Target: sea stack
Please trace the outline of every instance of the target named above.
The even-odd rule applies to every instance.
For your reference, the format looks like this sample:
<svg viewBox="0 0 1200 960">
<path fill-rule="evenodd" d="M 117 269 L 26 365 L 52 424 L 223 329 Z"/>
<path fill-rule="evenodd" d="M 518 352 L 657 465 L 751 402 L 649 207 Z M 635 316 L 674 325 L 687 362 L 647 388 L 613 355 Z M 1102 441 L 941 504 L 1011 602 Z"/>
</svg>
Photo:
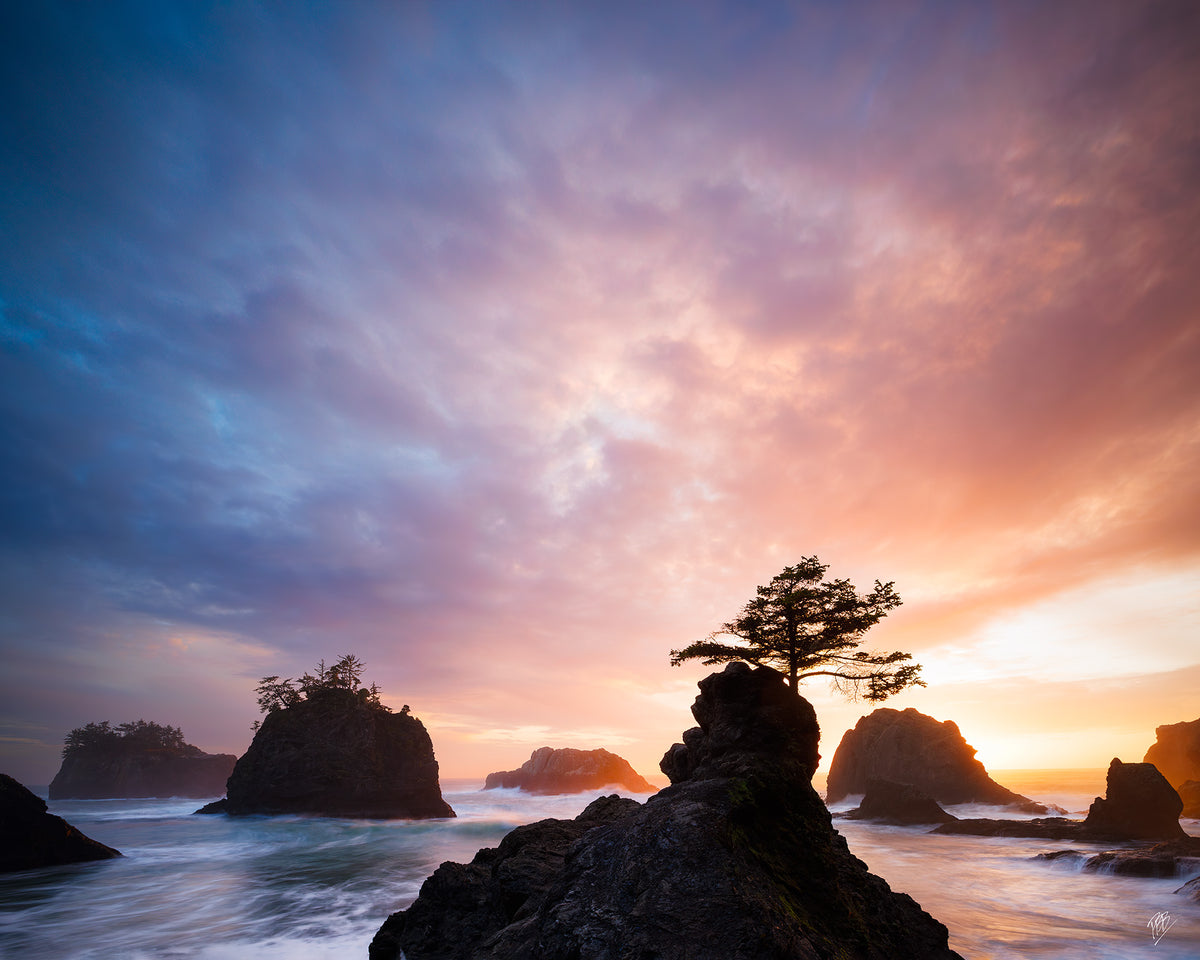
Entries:
<svg viewBox="0 0 1200 960">
<path fill-rule="evenodd" d="M 120 852 L 88 837 L 61 818 L 47 812 L 47 803 L 9 775 L 0 774 L 0 872 L 13 872 L 50 866 L 120 857 Z"/>
<path fill-rule="evenodd" d="M 1156 741 L 1145 753 L 1144 762 L 1152 763 L 1179 794 L 1184 803 L 1183 817 L 1200 818 L 1200 719 L 1192 721 L 1158 726 L 1156 730 Z"/>
<path fill-rule="evenodd" d="M 1178 822 L 1184 803 L 1153 763 L 1125 763 L 1114 757 L 1107 772 L 1105 797 L 1094 799 L 1084 824 L 1086 830 L 1097 835 L 1140 840 L 1183 840 L 1187 835 Z"/>
<path fill-rule="evenodd" d="M 832 760 L 827 781 L 826 802 L 834 803 L 851 794 L 865 794 L 870 781 L 890 781 L 914 786 L 942 804 L 979 803 L 1019 807 L 1026 812 L 1046 813 L 1048 808 L 995 783 L 975 755 L 976 751 L 963 737 L 954 721 L 941 722 L 912 708 L 902 710 L 881 708 L 859 719 L 854 728 L 844 734 Z"/>
<path fill-rule="evenodd" d="M 656 788 L 637 773 L 625 759 L 604 749 L 586 750 L 567 748 L 553 749 L 547 746 L 535 750 L 528 761 L 516 770 L 490 773 L 485 780 L 484 789 L 505 788 L 517 788 L 534 794 L 568 794 L 600 789 L 609 786 L 617 786 L 631 792 L 652 793 Z"/>
<path fill-rule="evenodd" d="M 621 957 L 654 957 L 663 960 L 814 960 L 819 957 L 871 960 L 894 957 L 952 960 L 945 929 L 908 896 L 894 892 L 851 854 L 810 782 L 817 763 L 819 731 L 812 705 L 794 694 L 776 671 L 735 663 L 703 680 L 692 711 L 698 725 L 667 751 L 660 766 L 672 783 L 643 803 L 613 796 L 595 801 L 575 820 L 546 820 L 515 829 L 494 849 L 481 850 L 470 864 L 445 863 L 426 880 L 415 903 L 388 918 L 370 946 L 374 960 L 491 960 L 536 956 L 540 960 L 609 960 Z"/>
<path fill-rule="evenodd" d="M 222 795 L 237 758 L 231 754 L 209 754 L 183 740 L 182 730 L 141 720 L 113 727 L 108 724 L 89 724 L 68 734 L 61 767 L 48 787 L 50 800 L 158 797 L 204 798 Z"/>
<path fill-rule="evenodd" d="M 421 721 L 404 710 L 399 715 L 349 689 L 323 688 L 285 708 L 268 712 L 246 753 L 239 758 L 229 778 L 227 799 L 204 808 L 201 812 L 239 814 L 306 814 L 337 817 L 422 819 L 456 816 L 442 797 L 431 739 Z"/>
</svg>

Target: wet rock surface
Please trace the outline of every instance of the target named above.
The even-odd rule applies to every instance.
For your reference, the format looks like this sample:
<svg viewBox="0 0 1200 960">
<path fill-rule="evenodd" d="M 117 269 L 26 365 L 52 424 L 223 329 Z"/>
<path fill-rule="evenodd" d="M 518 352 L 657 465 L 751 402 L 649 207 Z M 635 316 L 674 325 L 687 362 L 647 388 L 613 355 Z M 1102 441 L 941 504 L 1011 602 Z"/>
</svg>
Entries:
<svg viewBox="0 0 1200 960">
<path fill-rule="evenodd" d="M 46 802 L 9 775 L 0 774 L 0 872 L 13 872 L 50 866 L 120 857 L 120 852 L 88 837 L 60 817 L 48 813 Z"/>
<path fill-rule="evenodd" d="M 516 770 L 490 773 L 485 780 L 484 789 L 505 788 L 517 788 L 536 794 L 562 794 L 583 792 L 610 786 L 619 786 L 632 792 L 652 793 L 656 788 L 637 773 L 625 759 L 604 749 L 584 750 L 569 748 L 553 749 L 547 746 L 535 750 L 528 761 Z"/>
<path fill-rule="evenodd" d="M 443 864 L 424 884 L 415 904 L 389 917 L 370 946 L 371 960 L 434 960 L 536 957 L 540 960 L 616 960 L 621 957 L 666 960 L 771 960 L 953 958 L 945 929 L 908 896 L 894 892 L 850 853 L 809 781 L 817 761 L 818 726 L 810 704 L 792 694 L 775 671 L 733 664 L 702 681 L 693 712 L 698 724 L 667 752 L 661 766 L 673 783 L 643 803 L 613 796 L 594 802 L 574 821 L 548 820 L 515 829 L 494 849 L 480 851 L 470 864 Z"/>
</svg>

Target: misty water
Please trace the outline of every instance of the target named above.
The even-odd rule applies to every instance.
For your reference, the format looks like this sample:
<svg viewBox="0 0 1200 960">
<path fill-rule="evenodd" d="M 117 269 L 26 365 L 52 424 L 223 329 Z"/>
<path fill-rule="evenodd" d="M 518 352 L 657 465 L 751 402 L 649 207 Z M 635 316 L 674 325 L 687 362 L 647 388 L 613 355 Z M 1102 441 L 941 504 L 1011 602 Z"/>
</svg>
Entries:
<svg viewBox="0 0 1200 960">
<path fill-rule="evenodd" d="M 424 878 L 443 860 L 468 861 L 480 847 L 495 845 L 512 826 L 550 816 L 571 818 L 600 793 L 540 798 L 510 790 L 480 791 L 478 781 L 443 781 L 443 791 L 459 818 L 439 821 L 364 821 L 294 817 L 237 819 L 191 815 L 201 802 L 190 800 L 58 801 L 49 808 L 91 836 L 124 852 L 123 859 L 0 876 L 0 957 L 27 960 L 150 960 L 155 957 L 194 960 L 365 960 L 370 939 L 387 915 L 413 901 Z M 1079 863 L 1050 864 L 1030 860 L 1036 853 L 1067 848 L 1066 842 L 929 836 L 923 828 L 900 828 L 837 820 L 853 851 L 897 890 L 908 893 L 951 929 L 951 946 L 969 960 L 1192 960 L 1200 955 L 1200 905 L 1172 893 L 1188 878 L 1136 879 L 1082 872 Z M 1103 792 L 1104 772 L 1060 772 L 996 775 L 1006 786 L 1082 815 L 1095 792 Z M 1166 912 L 1170 926 L 1156 944 L 1147 923 Z M 959 815 L 997 815 L 993 808 L 950 808 Z M 1183 821 L 1189 832 L 1200 835 L 1200 822 Z M 1073 845 L 1088 852 L 1110 848 L 1103 845 Z"/>
</svg>

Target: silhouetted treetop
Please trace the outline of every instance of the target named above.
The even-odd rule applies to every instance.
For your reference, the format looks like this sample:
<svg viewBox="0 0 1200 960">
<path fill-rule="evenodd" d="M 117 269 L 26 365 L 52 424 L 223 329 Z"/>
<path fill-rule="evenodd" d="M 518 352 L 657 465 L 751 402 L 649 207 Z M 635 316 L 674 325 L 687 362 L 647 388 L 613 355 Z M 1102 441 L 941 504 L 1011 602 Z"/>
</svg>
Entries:
<svg viewBox="0 0 1200 960">
<path fill-rule="evenodd" d="M 62 754 L 64 758 L 83 751 L 100 751 L 121 752 L 131 749 L 160 749 L 199 754 L 201 750 L 186 743 L 181 729 L 139 719 L 114 726 L 108 721 L 97 723 L 90 722 L 81 727 L 71 730 L 64 739 Z"/>
<path fill-rule="evenodd" d="M 261 679 L 256 689 L 258 705 L 263 712 L 268 714 L 297 704 L 304 700 L 318 699 L 335 691 L 347 691 L 356 695 L 360 702 L 371 707 L 390 712 L 390 708 L 381 703 L 379 687 L 373 683 L 368 687 L 360 686 L 365 663 L 353 654 L 346 654 L 327 667 L 323 658 L 312 673 L 306 672 L 297 680 L 271 675 Z"/>
<path fill-rule="evenodd" d="M 799 682 L 813 676 L 828 676 L 836 690 L 849 698 L 881 701 L 911 685 L 925 685 L 919 677 L 920 665 L 908 663 L 912 655 L 900 652 L 882 653 L 857 649 L 867 631 L 902 602 L 891 581 L 885 584 L 876 579 L 873 591 L 860 595 L 848 579 L 822 580 L 828 568 L 814 555 L 786 568 L 766 586 L 758 586 L 756 596 L 746 604 L 739 615 L 703 640 L 670 652 L 672 666 L 689 659 L 700 659 L 706 666 L 740 660 L 771 667 L 784 673 L 797 696 Z M 732 638 L 741 644 L 721 641 L 722 636 Z"/>
</svg>

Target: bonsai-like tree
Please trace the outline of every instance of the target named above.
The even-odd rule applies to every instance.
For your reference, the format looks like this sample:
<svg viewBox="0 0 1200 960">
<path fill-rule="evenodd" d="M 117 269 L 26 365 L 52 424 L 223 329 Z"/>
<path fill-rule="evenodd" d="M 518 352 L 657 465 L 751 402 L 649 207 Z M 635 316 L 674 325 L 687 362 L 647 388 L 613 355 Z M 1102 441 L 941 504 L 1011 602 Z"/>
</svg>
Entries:
<svg viewBox="0 0 1200 960">
<path fill-rule="evenodd" d="M 786 674 L 792 691 L 799 697 L 798 682 L 814 676 L 829 676 L 835 689 L 849 698 L 880 702 L 909 686 L 926 684 L 919 678 L 920 664 L 909 663 L 911 655 L 903 652 L 881 653 L 857 649 L 867 631 L 902 602 L 892 583 L 876 582 L 872 592 L 860 595 L 848 579 L 823 581 L 828 566 L 812 555 L 785 569 L 767 585 L 757 587 L 757 595 L 745 605 L 740 615 L 704 639 L 670 652 L 673 667 L 688 659 L 701 659 L 705 666 L 740 660 L 777 669 Z M 721 637 L 730 637 L 742 643 L 723 642 Z"/>
</svg>

